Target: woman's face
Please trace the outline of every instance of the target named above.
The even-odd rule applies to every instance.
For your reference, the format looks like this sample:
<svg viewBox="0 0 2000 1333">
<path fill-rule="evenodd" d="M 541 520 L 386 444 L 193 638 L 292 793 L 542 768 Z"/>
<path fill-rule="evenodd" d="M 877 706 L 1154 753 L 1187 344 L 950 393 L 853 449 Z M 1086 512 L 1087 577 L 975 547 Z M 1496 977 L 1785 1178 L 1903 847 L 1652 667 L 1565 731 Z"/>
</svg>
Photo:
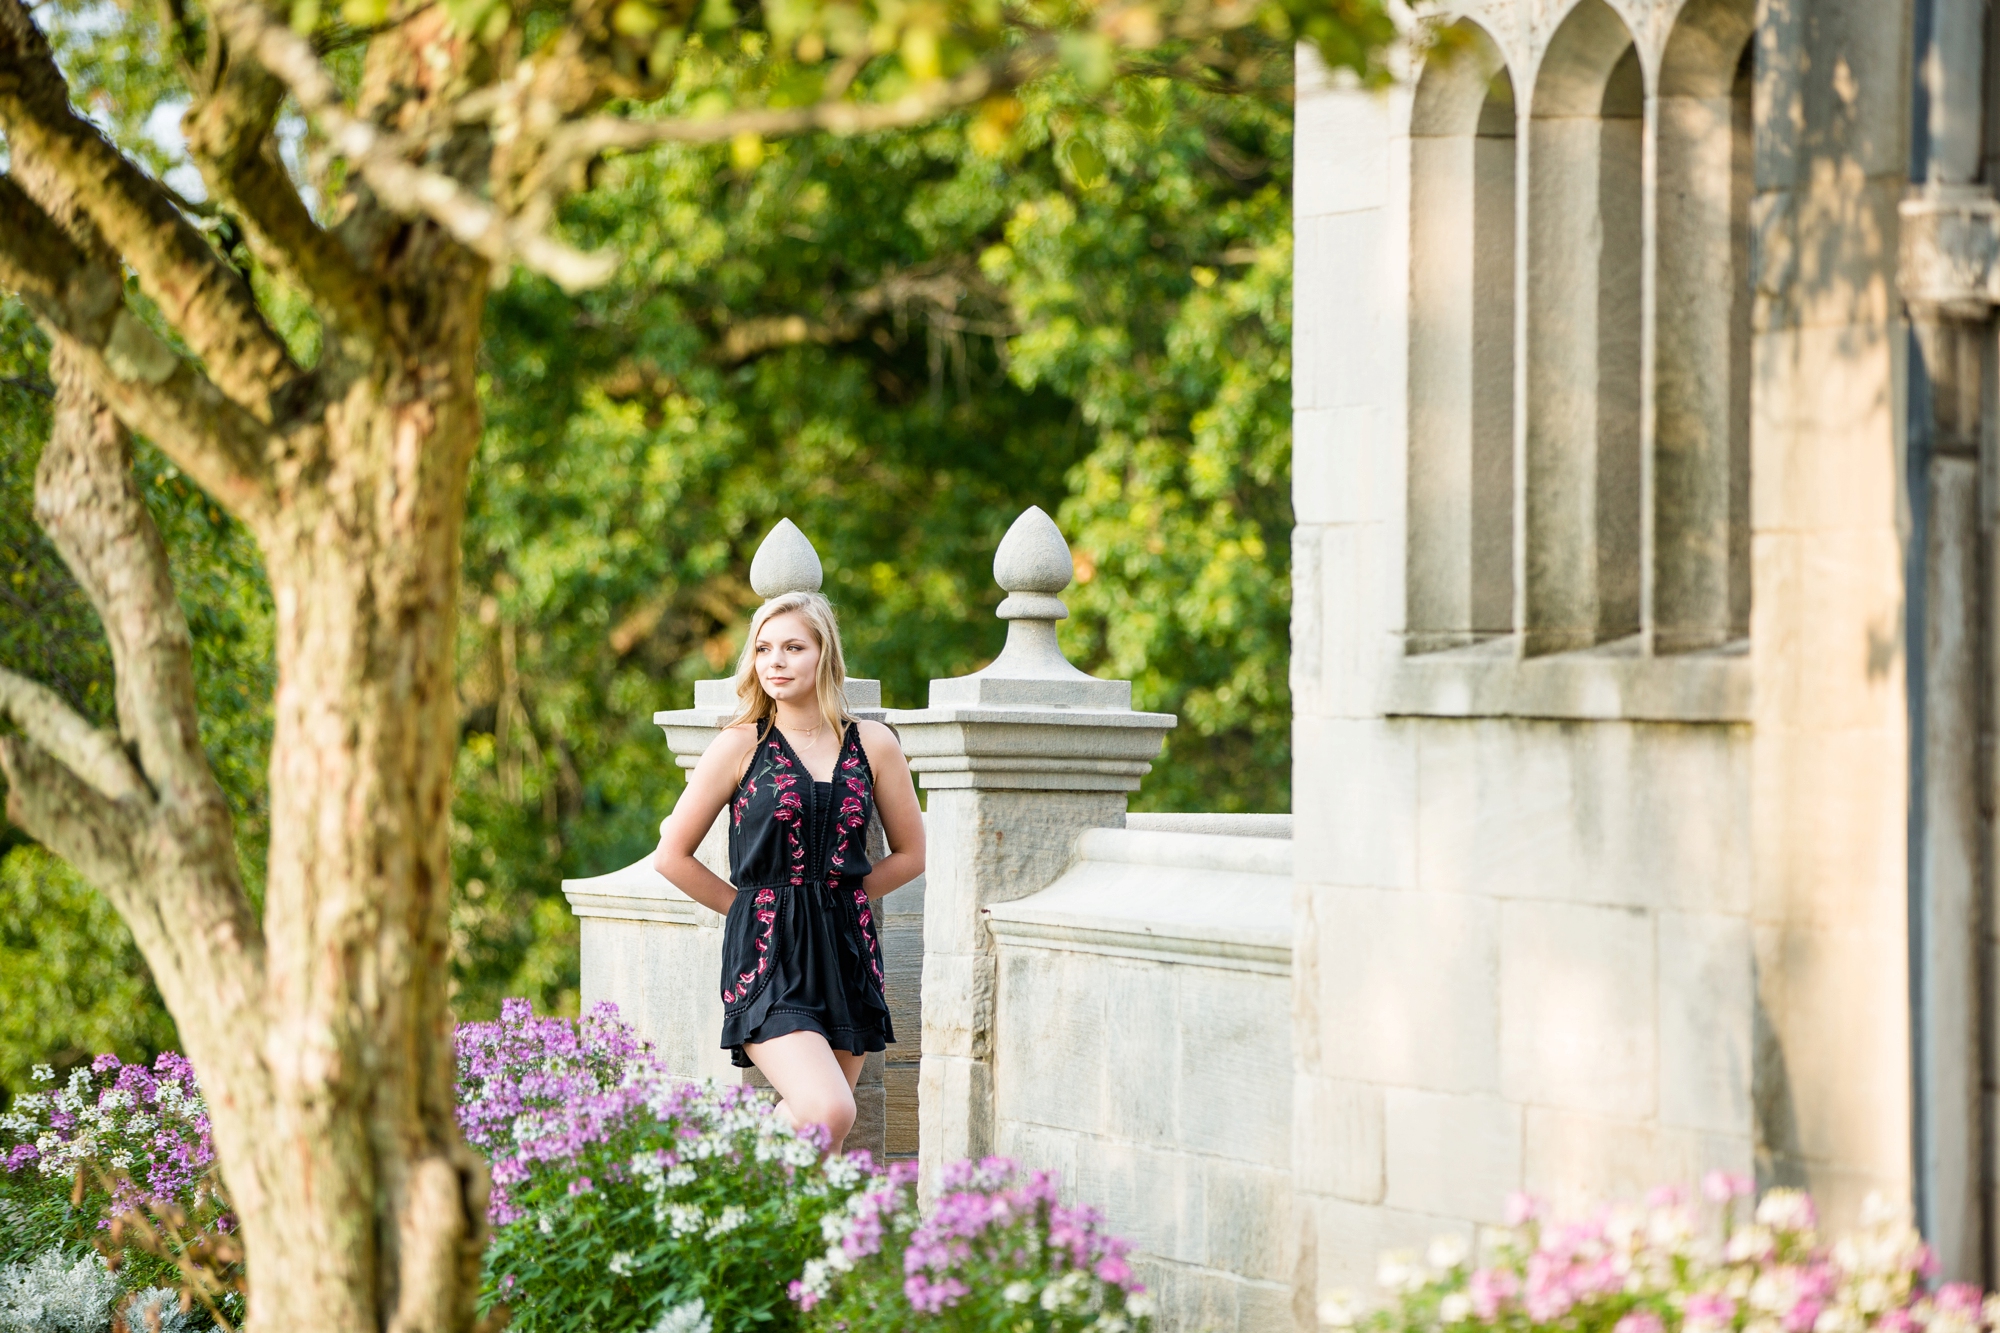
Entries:
<svg viewBox="0 0 2000 1333">
<path fill-rule="evenodd" d="M 756 673 L 766 692 L 776 701 L 804 705 L 810 704 L 816 697 L 816 686 L 821 650 L 804 618 L 795 612 L 786 612 L 770 617 L 759 630 L 755 644 Z"/>
</svg>

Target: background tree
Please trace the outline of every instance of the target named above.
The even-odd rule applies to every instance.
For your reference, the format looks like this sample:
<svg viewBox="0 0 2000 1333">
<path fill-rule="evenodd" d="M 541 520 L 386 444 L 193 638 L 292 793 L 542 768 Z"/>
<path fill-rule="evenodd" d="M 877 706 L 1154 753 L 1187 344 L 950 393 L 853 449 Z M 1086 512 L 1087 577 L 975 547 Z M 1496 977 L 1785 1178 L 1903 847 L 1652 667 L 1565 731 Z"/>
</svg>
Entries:
<svg viewBox="0 0 2000 1333">
<path fill-rule="evenodd" d="M 1016 115 L 1008 91 L 1051 76 L 1102 90 L 1121 72 L 1257 84 L 1257 34 L 1311 37 L 1331 61 L 1369 72 L 1387 22 L 1370 1 L 1096 8 L 786 3 L 740 16 L 723 0 L 689 11 L 636 0 L 391 6 L 356 0 L 333 17 L 306 0 L 279 16 L 255 0 L 161 5 L 156 48 L 172 55 L 189 101 L 184 130 L 212 204 L 194 210 L 76 111 L 46 37 L 20 0 L 0 0 L 0 121 L 11 166 L 0 180 L 0 284 L 19 294 L 51 337 L 52 424 L 37 470 L 36 514 L 102 622 L 114 670 L 114 732 L 28 676 L 0 671 L 0 708 L 19 730 L 0 739 L 10 817 L 104 890 L 133 932 L 207 1089 L 252 1271 L 284 1275 L 256 1288 L 252 1327 L 455 1328 L 467 1321 L 480 1241 L 484 1177 L 453 1124 L 447 983 L 450 790 L 457 707 L 452 653 L 467 479 L 479 437 L 478 352 L 488 283 L 515 262 L 573 288 L 603 280 L 613 262 L 558 235 L 557 212 L 607 155 L 665 142 L 726 142 L 740 167 L 754 166 L 775 133 L 889 129 L 976 104 L 989 128 Z M 238 858 L 236 820 L 203 745 L 192 638 L 134 460 L 138 431 L 254 539 L 272 596 L 276 665 L 262 918 Z M 305 113 L 307 190 L 285 168 L 277 135 L 288 100 Z M 1102 148 L 1063 144 L 1072 172 L 1096 175 Z"/>
</svg>

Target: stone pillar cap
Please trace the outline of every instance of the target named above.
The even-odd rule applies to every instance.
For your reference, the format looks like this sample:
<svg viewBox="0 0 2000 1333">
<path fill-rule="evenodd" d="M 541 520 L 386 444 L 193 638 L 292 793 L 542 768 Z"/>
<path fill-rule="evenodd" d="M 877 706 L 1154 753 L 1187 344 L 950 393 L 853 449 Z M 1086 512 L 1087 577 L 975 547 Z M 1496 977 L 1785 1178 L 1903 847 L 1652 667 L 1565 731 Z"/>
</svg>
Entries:
<svg viewBox="0 0 2000 1333">
<path fill-rule="evenodd" d="M 798 527 L 787 517 L 780 519 L 763 540 L 753 558 L 749 573 L 752 589 L 762 598 L 768 600 L 792 592 L 819 592 L 823 583 L 823 569 L 815 548 Z"/>
<path fill-rule="evenodd" d="M 999 545 L 994 562 L 995 581 L 1009 594 L 995 613 L 1010 624 L 1004 650 L 988 666 L 970 675 L 931 681 L 927 711 L 894 714 L 895 721 L 933 719 L 939 710 L 1017 710 L 1075 710 L 1149 720 L 1146 725 L 1173 725 L 1166 715 L 1131 714 L 1131 682 L 1094 678 L 1071 664 L 1061 652 L 1056 623 L 1069 615 L 1058 594 L 1074 580 L 1074 563 L 1067 543 L 1048 513 L 1032 505 L 1019 515 Z"/>
<path fill-rule="evenodd" d="M 753 590 L 765 601 L 792 592 L 818 592 L 823 584 L 823 567 L 812 543 L 790 518 L 781 518 L 764 538 L 752 559 L 749 577 Z M 692 770 L 717 729 L 736 712 L 738 704 L 733 677 L 695 681 L 693 708 L 658 710 L 652 718 L 663 730 L 680 767 Z M 859 718 L 879 721 L 884 716 L 879 679 L 849 677 L 845 683 L 849 709 Z"/>
<path fill-rule="evenodd" d="M 1056 524 L 1039 506 L 1029 506 L 1010 527 L 996 551 L 993 570 L 996 583 L 1010 594 L 995 612 L 1001 619 L 1059 620 L 1068 617 L 1067 609 L 1058 596 L 1075 578 L 1072 553 Z"/>
</svg>

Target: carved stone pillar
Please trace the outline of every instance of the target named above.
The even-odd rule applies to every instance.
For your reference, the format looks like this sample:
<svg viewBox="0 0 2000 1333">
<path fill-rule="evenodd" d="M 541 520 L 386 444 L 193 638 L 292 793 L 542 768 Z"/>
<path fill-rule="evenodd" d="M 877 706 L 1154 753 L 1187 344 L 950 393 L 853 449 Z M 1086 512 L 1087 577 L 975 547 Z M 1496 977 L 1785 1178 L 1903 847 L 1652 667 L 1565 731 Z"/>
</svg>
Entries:
<svg viewBox="0 0 2000 1333">
<path fill-rule="evenodd" d="M 1069 614 L 1058 596 L 1074 577 L 1070 551 L 1051 518 L 1033 506 L 1016 519 L 995 556 L 995 579 L 1009 594 L 996 613 L 1010 625 L 1001 656 L 979 673 L 931 682 L 928 708 L 887 713 L 928 797 L 919 1153 L 927 1182 L 947 1162 L 992 1151 L 994 953 L 983 913 L 989 905 L 1030 895 L 1052 882 L 1069 863 L 1082 830 L 1124 824 L 1127 798 L 1150 768 L 1175 717 L 1130 709 L 1130 682 L 1095 679 L 1068 663 L 1057 642 L 1056 622 Z"/>
</svg>

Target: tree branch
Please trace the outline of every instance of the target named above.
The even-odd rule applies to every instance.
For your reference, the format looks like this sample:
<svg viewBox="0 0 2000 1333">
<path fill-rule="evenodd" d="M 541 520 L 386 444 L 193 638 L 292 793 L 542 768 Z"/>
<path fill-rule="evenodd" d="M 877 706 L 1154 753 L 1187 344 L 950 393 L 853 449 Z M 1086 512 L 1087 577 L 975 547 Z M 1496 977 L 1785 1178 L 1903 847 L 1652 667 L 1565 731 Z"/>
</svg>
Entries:
<svg viewBox="0 0 2000 1333">
<path fill-rule="evenodd" d="M 548 158 L 537 174 L 558 179 L 568 165 L 613 149 L 631 150 L 668 142 L 703 144 L 724 142 L 746 132 L 772 138 L 819 130 L 844 136 L 918 125 L 1026 82 L 1052 65 L 1057 47 L 1054 37 L 1035 37 L 952 79 L 923 84 L 890 103 L 856 103 L 833 97 L 802 107 L 746 110 L 706 119 L 640 121 L 608 116 L 591 117 L 565 126 L 551 135 Z"/>
<path fill-rule="evenodd" d="M 308 41 L 277 21 L 256 0 L 239 0 L 218 6 L 216 14 L 232 43 L 251 53 L 289 87 L 307 113 L 318 119 L 333 148 L 348 158 L 387 208 L 405 216 L 427 216 L 475 253 L 497 266 L 517 262 L 549 277 L 570 291 L 604 282 L 616 265 L 615 255 L 586 254 L 509 215 L 446 174 L 415 165 L 418 149 L 402 137 L 354 114 Z"/>
<path fill-rule="evenodd" d="M 30 158 L 77 204 L 138 277 L 141 286 L 206 364 L 218 385 L 257 416 L 272 420 L 280 411 L 271 399 L 284 397 L 301 373 L 278 334 L 265 320 L 246 281 L 206 241 L 156 183 L 112 145 L 95 126 L 72 111 L 65 82 L 48 44 L 20 0 L 0 0 L 0 129 L 6 130 L 18 173 Z"/>
<path fill-rule="evenodd" d="M 28 739 L 54 760 L 59 761 L 104 798 L 114 801 L 149 795 L 147 786 L 114 736 L 92 725 L 45 685 L 0 667 L 0 715 L 13 721 Z"/>
<path fill-rule="evenodd" d="M 112 900 L 131 927 L 172 1006 L 253 1008 L 262 983 L 262 944 L 237 864 L 232 815 L 200 742 L 190 635 L 169 571 L 166 551 L 131 469 L 131 436 L 94 388 L 94 376 L 70 339 L 59 338 L 50 359 L 58 394 L 55 420 L 36 475 L 36 516 L 98 612 L 112 650 L 123 747 L 71 714 L 49 710 L 49 693 L 18 677 L 0 678 L 10 712 L 30 734 L 0 757 L 11 781 L 10 810 L 31 833 L 77 865 Z"/>
<path fill-rule="evenodd" d="M 0 770 L 8 781 L 6 811 L 8 819 L 76 867 L 88 879 L 99 886 L 135 883 L 139 873 L 135 851 L 144 816 L 113 801 L 33 740 L 24 736 L 0 736 Z"/>
<path fill-rule="evenodd" d="M 85 252 L 12 178 L 0 174 L 0 287 L 16 291 L 52 333 L 71 342 L 90 368 L 94 384 L 123 420 L 150 437 L 205 488 L 233 511 L 253 518 L 270 506 L 270 478 L 265 459 L 272 437 L 266 428 L 157 337 L 125 304 L 122 282 L 114 266 Z"/>
<path fill-rule="evenodd" d="M 799 314 L 759 316 L 731 322 L 721 329 L 721 342 L 712 355 L 723 364 L 736 364 L 775 349 L 807 343 L 830 345 L 858 338 L 874 317 L 921 307 L 925 320 L 936 330 L 1005 338 L 1019 332 L 1008 311 L 1004 294 L 996 290 L 969 262 L 949 261 L 886 275 L 880 281 L 845 298 L 832 313 L 813 320 Z M 997 314 L 999 318 L 969 318 L 959 313 L 960 305 L 970 296 Z"/>
<path fill-rule="evenodd" d="M 328 310 L 334 324 L 363 337 L 378 337 L 383 329 L 383 309 L 374 285 L 339 240 L 316 223 L 276 153 L 271 134 L 286 86 L 254 61 L 226 59 L 220 85 L 212 95 L 197 102 L 184 122 L 188 146 L 214 198 L 227 204 L 245 223 L 251 243 L 260 259 Z"/>
<path fill-rule="evenodd" d="M 190 633 L 170 575 L 165 547 L 132 473 L 130 433 L 96 393 L 82 355 L 65 339 L 52 350 L 50 370 L 57 386 L 55 420 L 36 473 L 35 514 L 99 613 L 112 649 L 120 730 L 136 750 L 142 770 L 165 800 L 184 806 L 211 805 L 226 815 L 226 804 L 200 741 Z"/>
</svg>

